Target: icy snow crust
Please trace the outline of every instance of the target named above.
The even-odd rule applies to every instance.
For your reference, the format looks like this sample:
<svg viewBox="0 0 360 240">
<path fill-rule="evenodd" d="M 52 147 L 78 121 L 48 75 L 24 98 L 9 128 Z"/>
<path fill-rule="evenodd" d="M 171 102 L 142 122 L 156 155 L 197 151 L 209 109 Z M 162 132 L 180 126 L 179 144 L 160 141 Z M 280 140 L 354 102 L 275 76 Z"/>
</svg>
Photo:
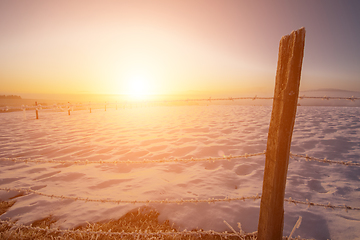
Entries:
<svg viewBox="0 0 360 240">
<path fill-rule="evenodd" d="M 0 114 L 0 157 L 25 158 L 44 160 L 92 161 L 101 159 L 105 161 L 175 158 L 200 158 L 263 152 L 266 148 L 267 135 L 272 107 L 248 106 L 218 106 L 170 106 L 124 109 L 93 110 L 91 114 L 87 111 L 73 111 L 69 117 L 66 112 L 39 112 L 39 120 L 35 120 L 35 113 L 27 111 L 26 116 L 21 112 Z M 200 199 L 249 196 L 261 194 L 265 155 L 256 157 L 210 162 L 126 164 L 93 164 L 83 165 L 44 163 L 40 164 L 0 161 L 0 187 L 21 188 L 31 188 L 43 193 L 76 197 L 129 200 Z M 332 107 L 299 107 L 293 135 L 291 151 L 295 153 L 334 160 L 359 161 L 360 151 L 360 108 Z M 307 199 L 313 202 L 360 207 L 360 167 L 352 166 L 332 165 L 295 159 L 290 159 L 285 197 L 303 201 Z M 0 217 L 2 220 L 11 219 L 26 224 L 51 215 L 58 219 L 57 225 L 62 228 L 72 228 L 84 223 L 115 219 L 144 204 L 129 204 L 99 203 L 54 199 L 34 194 L 16 197 L 16 204 Z M 201 228 L 205 230 L 230 231 L 223 221 L 227 221 L 234 229 L 240 221 L 245 232 L 257 231 L 260 200 L 217 203 L 149 204 L 160 212 L 160 221 L 168 219 L 181 229 Z M 284 235 L 289 235 L 299 216 L 302 216 L 302 224 L 295 234 L 305 238 L 326 239 L 358 239 L 360 235 L 360 212 L 328 209 L 285 203 Z M 0 200 L 6 200 L 19 194 L 18 192 L 0 191 Z"/>
</svg>

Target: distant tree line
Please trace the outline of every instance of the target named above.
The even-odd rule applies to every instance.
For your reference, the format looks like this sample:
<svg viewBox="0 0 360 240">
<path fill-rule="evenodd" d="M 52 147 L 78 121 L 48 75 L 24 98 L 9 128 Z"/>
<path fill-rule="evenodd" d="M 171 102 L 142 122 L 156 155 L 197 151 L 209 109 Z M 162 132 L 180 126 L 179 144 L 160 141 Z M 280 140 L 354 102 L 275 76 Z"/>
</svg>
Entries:
<svg viewBox="0 0 360 240">
<path fill-rule="evenodd" d="M 0 99 L 21 99 L 21 96 L 13 95 L 0 95 Z"/>
</svg>

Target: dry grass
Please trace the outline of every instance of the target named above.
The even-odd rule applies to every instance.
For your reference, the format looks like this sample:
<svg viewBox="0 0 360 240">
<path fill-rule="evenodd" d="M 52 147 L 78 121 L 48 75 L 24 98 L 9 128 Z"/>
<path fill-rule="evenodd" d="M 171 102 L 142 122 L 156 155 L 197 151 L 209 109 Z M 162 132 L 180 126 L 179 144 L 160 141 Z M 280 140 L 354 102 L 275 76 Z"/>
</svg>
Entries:
<svg viewBox="0 0 360 240">
<path fill-rule="evenodd" d="M 158 220 L 159 212 L 152 208 L 148 207 L 140 207 L 129 212 L 117 220 L 112 220 L 105 222 L 89 223 L 85 226 L 78 227 L 73 230 L 90 231 L 101 231 L 106 232 L 110 230 L 113 232 L 142 232 L 146 231 L 151 233 L 155 233 L 161 231 L 166 232 L 177 231 L 176 227 L 167 220 L 160 224 Z M 60 239 L 91 240 L 120 239 L 119 236 L 114 235 L 112 236 L 108 236 L 96 234 L 76 234 L 69 232 L 64 233 L 54 232 L 53 233 L 31 229 L 21 228 L 13 228 L 7 224 L 0 224 L 0 239 L 7 239 L 11 240 L 16 239 L 37 239 L 41 240 Z M 189 236 L 181 235 L 183 236 L 139 237 L 127 236 L 120 238 L 124 239 L 174 239 L 178 240 L 183 239 L 195 240 L 200 239 L 223 239 L 219 236 L 206 235 L 200 236 Z M 38 220 L 32 223 L 32 227 L 38 227 L 43 229 L 48 228 L 52 228 L 54 223 L 57 221 L 52 215 L 44 219 Z M 0 202 L 0 215 L 7 211 L 16 201 Z M 239 237 L 229 237 L 226 239 L 239 239 Z"/>
<path fill-rule="evenodd" d="M 1 201 L 0 204 L 0 215 L 1 215 L 7 211 L 7 209 L 8 209 L 12 206 L 14 205 L 15 201 L 16 200 L 11 200 L 13 201 Z"/>
</svg>

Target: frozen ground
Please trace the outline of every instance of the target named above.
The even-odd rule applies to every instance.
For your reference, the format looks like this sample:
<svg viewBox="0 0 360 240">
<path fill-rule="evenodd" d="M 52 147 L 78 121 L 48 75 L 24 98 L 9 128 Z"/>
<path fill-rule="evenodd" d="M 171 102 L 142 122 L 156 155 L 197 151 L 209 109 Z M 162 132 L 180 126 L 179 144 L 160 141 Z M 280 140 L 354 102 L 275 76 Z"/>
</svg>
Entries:
<svg viewBox="0 0 360 240">
<path fill-rule="evenodd" d="M 40 120 L 35 120 L 35 112 L 16 112 L 0 114 L 0 158 L 24 158 L 44 160 L 92 161 L 101 159 L 105 161 L 124 160 L 191 158 L 200 158 L 263 152 L 266 148 L 267 135 L 272 107 L 230 106 L 204 106 L 151 107 L 145 108 L 94 110 L 91 114 L 87 111 L 74 111 L 69 117 L 66 112 L 40 111 Z M 265 155 L 255 157 L 211 162 L 124 164 L 90 164 L 86 165 L 45 163 L 28 163 L 0 161 L 0 188 L 31 188 L 42 193 L 96 199 L 146 200 L 199 199 L 250 196 L 261 194 Z M 302 107 L 298 108 L 291 150 L 294 153 L 336 160 L 360 162 L 360 107 Z M 307 199 L 312 202 L 360 207 L 360 167 L 309 162 L 299 159 L 290 159 L 285 197 L 303 201 Z M 35 220 L 52 215 L 58 219 L 57 224 L 62 228 L 71 228 L 81 224 L 121 217 L 125 213 L 144 204 L 95 203 L 51 198 L 34 194 L 29 194 L 15 198 L 18 202 L 0 218 L 17 220 L 28 225 Z M 225 220 L 236 229 L 237 222 L 241 222 L 244 231 L 252 232 L 257 230 L 260 200 L 247 200 L 215 203 L 149 204 L 160 212 L 160 220 L 168 219 L 181 229 L 201 228 L 205 230 L 230 231 L 223 221 Z M 284 236 L 289 234 L 298 218 L 302 215 L 302 224 L 295 234 L 305 238 L 326 239 L 360 239 L 360 211 L 331 210 L 319 207 L 310 207 L 285 203 Z M 6 200 L 19 194 L 15 191 L 0 191 L 0 200 Z"/>
</svg>

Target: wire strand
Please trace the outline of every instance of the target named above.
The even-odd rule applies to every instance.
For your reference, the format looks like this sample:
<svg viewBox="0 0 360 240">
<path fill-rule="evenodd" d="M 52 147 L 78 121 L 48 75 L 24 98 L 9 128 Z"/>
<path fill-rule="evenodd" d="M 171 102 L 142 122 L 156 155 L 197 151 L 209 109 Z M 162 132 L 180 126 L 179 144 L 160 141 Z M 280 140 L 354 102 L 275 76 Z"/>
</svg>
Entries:
<svg viewBox="0 0 360 240">
<path fill-rule="evenodd" d="M 321 158 L 311 157 L 306 154 L 307 155 L 303 155 L 290 153 L 290 157 L 295 158 L 293 157 L 297 157 L 305 159 L 307 161 L 315 161 L 323 163 L 334 164 L 344 165 L 349 166 L 360 166 L 360 163 L 356 163 L 351 161 L 339 161 L 329 160 L 326 158 Z"/>
<path fill-rule="evenodd" d="M 35 194 L 51 198 L 63 199 L 67 199 L 77 201 L 91 202 L 110 203 L 114 203 L 118 204 L 125 203 L 138 204 L 136 203 L 147 204 L 154 203 L 167 204 L 174 203 L 178 204 L 191 203 L 204 203 L 227 202 L 234 201 L 257 200 L 261 198 L 258 194 L 254 196 L 229 198 L 228 197 L 220 198 L 196 199 L 191 199 L 169 200 L 168 199 L 162 200 L 126 200 L 96 199 L 80 197 L 75 197 L 59 195 L 49 194 L 43 193 L 35 190 L 23 188 L 4 188 L 0 187 L 0 190 L 9 191 L 15 191 L 20 192 L 26 194 Z"/>
<path fill-rule="evenodd" d="M 284 199 L 284 201 L 289 203 L 298 204 L 308 205 L 308 207 L 315 206 L 316 206 L 333 209 L 343 209 L 347 212 L 349 210 L 360 210 L 360 207 L 353 207 L 345 205 L 332 205 L 330 202 L 326 204 L 318 203 L 311 202 L 307 199 L 304 201 L 293 200 L 291 197 L 288 199 Z"/>
<path fill-rule="evenodd" d="M 135 102 L 127 102 L 129 101 L 117 102 L 90 103 L 70 104 L 72 103 L 64 104 L 53 104 L 52 106 L 44 105 L 39 104 L 35 106 L 22 105 L 21 108 L 17 107 L 7 106 L 0 108 L 1 111 L 30 110 L 54 109 L 58 109 L 62 111 L 68 110 L 72 110 L 76 107 L 83 107 L 90 108 L 96 106 L 103 106 L 116 105 L 116 109 L 118 105 L 125 107 L 126 106 L 131 106 L 141 104 L 155 104 L 185 102 L 201 102 L 224 101 L 247 100 L 273 100 L 275 97 L 259 97 L 256 95 L 253 97 L 237 97 L 215 98 L 210 98 L 188 99 L 166 100 L 158 100 Z M 299 100 L 306 99 L 332 100 L 348 100 L 352 102 L 356 100 L 360 100 L 360 97 L 353 97 L 355 96 L 347 97 L 332 97 L 324 96 L 322 97 L 308 96 L 303 95 L 298 97 Z"/>
<path fill-rule="evenodd" d="M 234 201 L 257 200 L 261 199 L 261 195 L 257 194 L 253 196 L 229 198 L 230 197 L 219 198 L 197 199 L 193 199 L 167 200 L 169 199 L 161 200 L 122 200 L 100 199 L 96 199 L 80 197 L 73 197 L 61 195 L 48 194 L 40 192 L 35 190 L 23 188 L 4 188 L 0 187 L 0 190 L 9 191 L 15 191 L 20 192 L 26 194 L 35 194 L 51 198 L 63 199 L 67 199 L 77 201 L 91 202 L 110 203 L 114 203 L 119 204 L 124 203 L 139 204 L 137 203 L 146 204 L 154 203 L 167 204 L 172 204 L 177 203 L 175 204 L 194 203 L 204 203 L 227 202 Z M 317 203 L 311 202 L 307 199 L 304 201 L 295 200 L 291 198 L 284 199 L 285 202 L 292 203 L 295 205 L 299 204 L 308 205 L 308 207 L 312 206 L 316 206 L 328 208 L 333 209 L 356 210 L 360 210 L 360 207 L 353 207 L 345 205 L 331 205 L 330 202 L 326 204 L 321 203 Z"/>
<path fill-rule="evenodd" d="M 30 159 L 8 158 L 0 158 L 1 161 L 9 161 L 27 163 L 47 163 L 70 164 L 130 164 L 153 163 L 158 163 L 181 162 L 200 162 L 207 161 L 211 162 L 227 160 L 229 161 L 233 159 L 247 158 L 252 157 L 264 155 L 266 151 L 262 152 L 249 154 L 246 153 L 242 155 L 225 155 L 222 157 L 195 158 L 189 158 L 177 159 L 179 158 L 171 159 L 165 159 L 167 158 L 154 160 L 145 159 L 137 161 L 129 160 L 125 160 L 105 161 L 101 160 L 97 161 L 87 161 L 89 160 L 81 161 L 52 160 Z"/>
</svg>

